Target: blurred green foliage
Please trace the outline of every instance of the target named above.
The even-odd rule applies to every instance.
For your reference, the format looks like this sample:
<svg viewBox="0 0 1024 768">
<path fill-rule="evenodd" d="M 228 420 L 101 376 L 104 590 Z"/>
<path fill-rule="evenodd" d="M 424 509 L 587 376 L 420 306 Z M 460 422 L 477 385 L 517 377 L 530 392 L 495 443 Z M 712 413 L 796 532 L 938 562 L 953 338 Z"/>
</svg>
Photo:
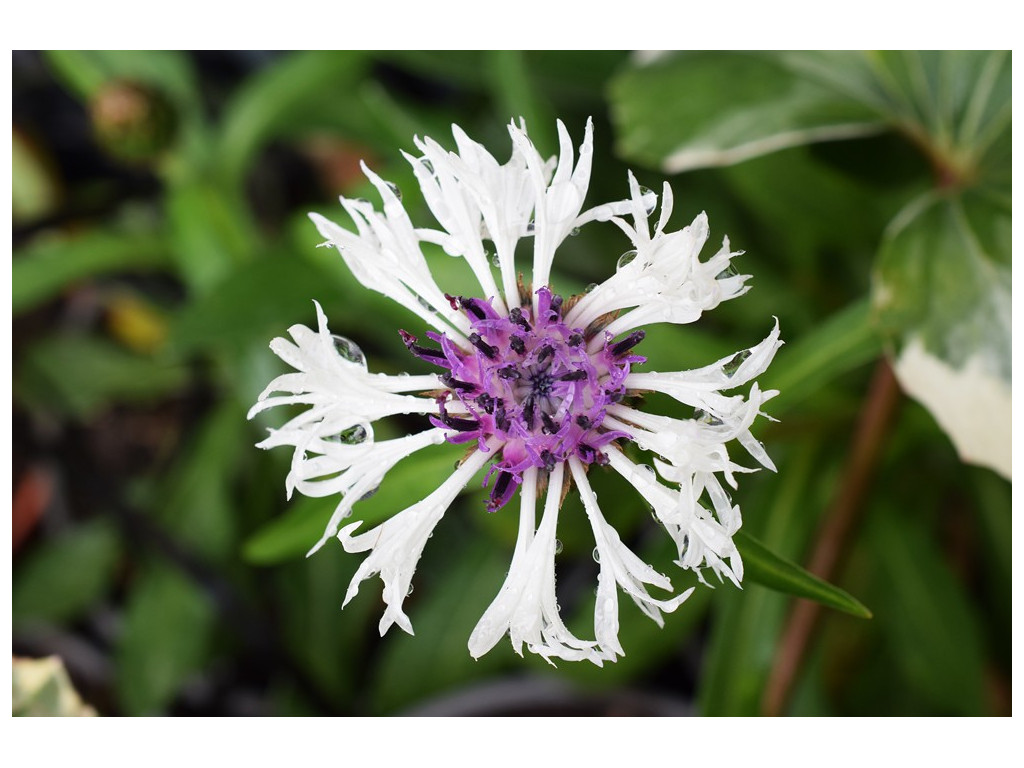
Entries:
<svg viewBox="0 0 1024 768">
<path fill-rule="evenodd" d="M 850 459 L 850 440 L 873 364 L 922 334 L 930 351 L 955 368 L 976 351 L 996 359 L 991 375 L 1009 380 L 1009 326 L 1003 327 L 1000 301 L 1009 299 L 1009 54 L 682 54 L 645 62 L 620 52 L 308 52 L 216 60 L 177 52 L 65 52 L 15 59 L 15 203 L 13 264 L 16 526 L 21 514 L 34 532 L 14 558 L 14 650 L 39 655 L 86 645 L 109 662 L 82 690 L 105 713 L 392 714 L 496 676 L 553 675 L 586 691 L 646 688 L 687 699 L 707 714 L 757 714 L 793 598 L 754 582 L 817 598 L 855 613 L 871 610 L 870 622 L 828 610 L 805 660 L 789 711 L 802 714 L 990 714 L 1010 711 L 1010 490 L 1006 479 L 960 462 L 948 437 L 924 408 L 905 400 L 889 433 L 833 589 L 801 571 Z M 295 323 L 311 324 L 319 300 L 336 330 L 355 339 L 378 371 L 422 371 L 395 333 L 416 318 L 359 285 L 305 219 L 307 209 L 336 215 L 334 196 L 375 197 L 357 169 L 360 158 L 401 188 L 414 222 L 428 215 L 401 149 L 411 152 L 414 133 L 452 146 L 449 125 L 456 122 L 503 160 L 509 150 L 505 123 L 523 115 L 541 152 L 554 152 L 556 116 L 578 140 L 588 115 L 597 123 L 591 201 L 623 197 L 628 167 L 653 190 L 668 178 L 677 195 L 676 227 L 706 209 L 716 238 L 727 232 L 754 290 L 689 327 L 653 329 L 641 350 L 660 371 L 702 365 L 763 338 L 775 314 L 787 342 L 761 384 L 781 391 L 760 434 L 780 471 L 746 477 L 735 497 L 744 512 L 745 589 L 702 587 L 659 628 L 628 605 L 620 615 L 626 658 L 603 669 L 517 658 L 505 642 L 476 663 L 465 648 L 469 633 L 501 583 L 516 534 L 509 514 L 488 515 L 473 484 L 450 510 L 423 558 L 407 605 L 418 635 L 377 637 L 378 582 L 368 581 L 344 612 L 338 611 L 359 559 L 331 546 L 304 560 L 334 507 L 332 499 L 284 499 L 287 453 L 255 450 L 271 416 L 245 421 L 246 409 L 281 366 L 266 344 Z M 401 462 L 355 516 L 380 520 L 435 488 L 460 453 L 447 445 Z M 571 627 L 592 615 L 590 547 L 579 500 L 567 500 L 558 587 Z M 598 471 L 593 480 L 621 532 L 659 571 L 677 575 L 671 548 L 631 489 Z M 554 285 L 567 294 L 612 273 L 620 251 L 588 226 L 557 255 Z M 111 155 L 82 169 L 25 106 L 57 87 L 88 151 Z M 96 104 L 127 83 L 135 98 L 159 100 L 133 137 L 103 131 Z M 22 469 L 42 463 L 58 471 L 60 491 L 34 511 L 16 503 Z M 430 255 L 440 285 L 456 292 L 457 260 Z M 159 136 L 129 156 L 109 145 Z M 383 428 L 403 435 L 408 425 L 398 418 Z M 85 662 L 64 658 L 74 678 Z"/>
</svg>

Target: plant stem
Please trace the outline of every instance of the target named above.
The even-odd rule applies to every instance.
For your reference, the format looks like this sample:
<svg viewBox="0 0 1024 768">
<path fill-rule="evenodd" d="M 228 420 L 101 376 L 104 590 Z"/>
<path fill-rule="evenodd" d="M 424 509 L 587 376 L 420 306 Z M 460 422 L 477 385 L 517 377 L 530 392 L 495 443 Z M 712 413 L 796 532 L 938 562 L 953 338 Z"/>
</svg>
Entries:
<svg viewBox="0 0 1024 768">
<path fill-rule="evenodd" d="M 850 454 L 841 483 L 820 531 L 808 568 L 811 572 L 829 582 L 837 570 L 859 516 L 869 483 L 899 398 L 899 386 L 889 365 L 884 357 L 877 362 L 865 401 L 860 412 Z M 771 716 L 782 715 L 786 709 L 821 611 L 819 603 L 797 599 L 788 619 L 776 652 L 776 657 L 762 700 L 762 713 Z"/>
</svg>

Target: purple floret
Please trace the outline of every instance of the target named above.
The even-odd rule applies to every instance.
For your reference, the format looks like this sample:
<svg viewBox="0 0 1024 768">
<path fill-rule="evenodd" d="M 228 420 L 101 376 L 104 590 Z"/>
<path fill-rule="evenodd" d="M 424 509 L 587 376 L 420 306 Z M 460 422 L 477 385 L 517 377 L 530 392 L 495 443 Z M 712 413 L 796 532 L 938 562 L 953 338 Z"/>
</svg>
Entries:
<svg viewBox="0 0 1024 768">
<path fill-rule="evenodd" d="M 472 324 L 472 351 L 466 352 L 443 334 L 426 333 L 440 348 L 420 346 L 412 335 L 402 332 L 403 339 L 412 354 L 447 370 L 440 378 L 448 390 L 440 401 L 440 416 L 430 418 L 434 425 L 448 431 L 446 438 L 450 443 L 476 443 L 479 450 L 486 451 L 488 442 L 503 444 L 485 483 L 496 473 L 488 504 L 489 511 L 496 511 L 512 498 L 525 470 L 532 466 L 548 471 L 573 455 L 586 464 L 608 461 L 601 449 L 616 439 L 630 437 L 625 432 L 601 428 L 608 404 L 621 401 L 625 394 L 624 381 L 632 365 L 646 360 L 630 351 L 644 337 L 641 330 L 613 344 L 609 336 L 599 350 L 589 354 L 585 330 L 566 326 L 561 315 L 562 299 L 545 287 L 538 290 L 537 315 L 531 307 L 513 308 L 508 317 L 498 314 L 487 300 L 448 296 L 452 306 L 464 312 Z M 454 398 L 461 403 L 469 413 L 448 414 L 444 404 Z"/>
</svg>

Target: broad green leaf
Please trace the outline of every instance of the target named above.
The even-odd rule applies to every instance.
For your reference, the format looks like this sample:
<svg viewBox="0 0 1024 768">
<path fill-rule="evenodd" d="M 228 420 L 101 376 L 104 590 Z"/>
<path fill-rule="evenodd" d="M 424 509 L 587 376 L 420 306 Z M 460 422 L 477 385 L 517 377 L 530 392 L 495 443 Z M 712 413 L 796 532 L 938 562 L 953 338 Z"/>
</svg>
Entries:
<svg viewBox="0 0 1024 768">
<path fill-rule="evenodd" d="M 133 585 L 126 608 L 124 625 L 116 653 L 116 688 L 121 707 L 127 715 L 150 715 L 160 713 L 168 706 L 189 675 L 201 669 L 209 657 L 211 639 L 216 617 L 214 607 L 199 586 L 168 566 L 152 566 L 143 572 Z"/>
<path fill-rule="evenodd" d="M 895 219 L 882 245 L 876 266 L 872 298 L 877 320 L 891 343 L 895 372 L 904 390 L 924 404 L 950 437 L 963 460 L 995 469 L 1007 478 L 1010 474 L 1011 350 L 1011 213 L 1009 204 L 975 191 L 956 197 L 927 195 L 914 202 Z"/>
<path fill-rule="evenodd" d="M 207 292 L 236 267 L 252 260 L 257 248 L 257 239 L 244 204 L 240 198 L 220 185 L 200 179 L 182 179 L 174 182 L 166 203 L 170 224 L 169 239 L 174 260 L 180 275 L 195 294 L 201 295 Z"/>
<path fill-rule="evenodd" d="M 351 90 L 367 69 L 368 62 L 366 53 L 357 51 L 310 51 L 285 55 L 247 81 L 227 106 L 223 122 L 219 159 L 229 178 L 237 179 L 261 146 L 281 133 L 304 128 L 312 123 L 310 114 L 351 98 Z"/>
<path fill-rule="evenodd" d="M 186 54 L 178 51 L 119 51 L 51 51 L 46 54 L 49 62 L 60 78 L 82 98 L 88 99 L 94 96 L 99 89 L 112 80 L 129 80 L 158 86 L 182 103 L 192 103 L 195 99 L 195 76 Z"/>
<path fill-rule="evenodd" d="M 12 665 L 12 716 L 63 717 L 96 716 L 96 710 L 84 703 L 72 684 L 62 661 L 57 655 L 44 658 L 36 659 L 14 657 Z"/>
<path fill-rule="evenodd" d="M 354 507 L 352 516 L 346 523 L 363 520 L 365 530 L 427 496 L 453 471 L 454 464 L 465 453 L 463 448 L 445 444 L 424 449 L 399 462 L 384 478 L 378 490 L 370 498 L 359 501 Z M 283 515 L 272 520 L 256 532 L 244 544 L 243 555 L 248 562 L 261 565 L 274 564 L 301 557 L 319 541 L 340 498 L 333 496 L 325 498 L 301 498 Z M 479 481 L 472 480 L 464 493 L 479 493 Z"/>
<path fill-rule="evenodd" d="M 769 409 L 777 417 L 803 402 L 832 381 L 877 357 L 881 351 L 881 340 L 870 324 L 870 309 L 866 300 L 860 300 L 843 309 L 821 323 L 810 333 L 789 343 L 780 350 L 768 371 L 759 380 L 763 389 L 778 389 L 781 393 L 770 402 Z"/>
<path fill-rule="evenodd" d="M 778 55 L 710 52 L 663 56 L 626 69 L 611 82 L 612 117 L 618 128 L 621 154 L 672 173 L 700 167 L 726 165 L 785 148 L 813 142 L 869 135 L 885 127 L 876 111 L 816 80 L 794 73 Z"/>
<path fill-rule="evenodd" d="M 507 665 L 514 657 L 507 642 L 476 660 L 470 656 L 467 645 L 472 630 L 499 589 L 509 561 L 508 555 L 482 546 L 477 542 L 440 541 L 442 534 L 438 532 L 427 546 L 435 551 L 424 554 L 425 561 L 414 582 L 417 594 L 408 597 L 405 606 L 416 632 L 414 637 L 393 627 L 387 638 L 373 674 L 372 708 L 378 713 L 389 713 Z M 429 568 L 430 556 L 437 556 L 443 546 L 443 555 L 436 571 Z M 420 572 L 436 574 L 436 579 L 420 578 Z M 372 588 L 368 582 L 362 589 Z"/>
<path fill-rule="evenodd" d="M 233 492 L 240 460 L 251 448 L 249 437 L 251 433 L 244 419 L 244 408 L 230 400 L 225 400 L 202 420 L 199 430 L 159 487 L 159 498 L 153 501 L 168 532 L 208 560 L 225 561 L 234 555 L 238 511 L 236 498 Z"/>
<path fill-rule="evenodd" d="M 891 651 L 910 683 L 930 698 L 934 705 L 947 714 L 977 715 L 983 712 L 985 692 L 985 658 L 980 638 L 978 617 L 961 582 L 946 563 L 927 529 L 903 509 L 887 504 L 869 523 L 868 532 L 874 551 L 880 580 L 889 599 L 878 604 L 878 625 L 892 641 Z"/>
<path fill-rule="evenodd" d="M 54 539 L 44 539 L 14 568 L 12 590 L 12 618 L 16 625 L 26 621 L 65 623 L 79 618 L 109 591 L 121 552 L 117 532 L 108 520 L 97 519 L 76 527 Z"/>
<path fill-rule="evenodd" d="M 130 272 L 151 271 L 166 266 L 169 261 L 169 251 L 165 237 L 157 234 L 120 234 L 102 231 L 92 231 L 79 236 L 39 239 L 15 255 L 12 262 L 12 309 L 15 315 L 29 310 L 58 294 L 78 281 L 97 275 L 114 272 Z"/>
<path fill-rule="evenodd" d="M 47 155 L 23 133 L 15 129 L 12 133 L 12 158 L 11 162 L 12 182 L 12 222 L 15 226 L 38 220 L 50 214 L 60 202 L 60 194 L 56 175 Z"/>
<path fill-rule="evenodd" d="M 843 590 L 817 577 L 795 564 L 773 553 L 757 540 L 741 531 L 734 536 L 734 541 L 743 559 L 746 580 L 763 585 L 774 590 L 813 600 L 827 606 L 861 618 L 871 618 L 872 614 L 863 604 Z"/>
<path fill-rule="evenodd" d="M 79 419 L 87 419 L 115 403 L 136 402 L 151 402 L 181 389 L 187 381 L 188 373 L 184 368 L 128 352 L 100 338 L 85 336 L 58 336 L 46 339 L 32 346 L 19 361 L 15 382 L 15 398 L 34 408 L 58 412 Z"/>
</svg>

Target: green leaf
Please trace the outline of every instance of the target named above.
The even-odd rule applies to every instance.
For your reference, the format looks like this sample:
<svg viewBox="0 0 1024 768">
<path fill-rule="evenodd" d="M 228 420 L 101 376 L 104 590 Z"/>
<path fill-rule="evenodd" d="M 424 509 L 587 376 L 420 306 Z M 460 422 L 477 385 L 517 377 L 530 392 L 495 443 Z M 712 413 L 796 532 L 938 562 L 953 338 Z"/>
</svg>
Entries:
<svg viewBox="0 0 1024 768">
<path fill-rule="evenodd" d="M 112 404 L 128 402 L 137 403 L 154 401 L 180 389 L 186 384 L 188 373 L 184 368 L 130 353 L 102 339 L 86 336 L 59 336 L 44 340 L 29 348 L 19 362 L 15 379 L 15 394 L 19 400 L 34 408 L 54 411 L 79 419 L 88 419 Z"/>
<path fill-rule="evenodd" d="M 195 94 L 195 77 L 186 53 L 175 51 L 51 51 L 46 54 L 48 61 L 62 80 L 83 98 L 91 98 L 99 89 L 112 80 L 128 80 L 157 86 L 184 103 L 193 102 Z"/>
<path fill-rule="evenodd" d="M 843 590 L 817 577 L 795 564 L 775 554 L 754 538 L 741 531 L 734 535 L 734 541 L 743 559 L 745 579 L 765 586 L 774 590 L 813 600 L 824 605 L 860 618 L 872 618 L 872 613 L 863 604 Z"/>
<path fill-rule="evenodd" d="M 672 173 L 701 167 L 731 164 L 784 148 L 813 142 L 871 135 L 885 127 L 876 110 L 812 78 L 795 73 L 779 55 L 711 52 L 663 56 L 625 70 L 610 83 L 612 117 L 618 128 L 621 154 Z"/>
<path fill-rule="evenodd" d="M 986 662 L 981 642 L 978 618 L 962 583 L 949 567 L 925 526 L 896 505 L 886 505 L 869 521 L 868 534 L 875 556 L 882 590 L 888 599 L 878 605 L 878 624 L 891 640 L 893 654 L 909 682 L 946 714 L 978 715 L 984 712 Z"/>
<path fill-rule="evenodd" d="M 26 621 L 39 621 L 62 623 L 73 621 L 82 615 L 109 591 L 121 552 L 120 543 L 115 529 L 108 520 L 98 519 L 83 524 L 52 540 L 43 540 L 14 568 L 12 591 L 12 618 L 16 625 Z"/>
<path fill-rule="evenodd" d="M 1008 202 L 972 190 L 954 198 L 930 194 L 918 199 L 897 217 L 887 234 L 877 259 L 872 298 L 877 320 L 893 346 L 894 370 L 903 388 L 926 406 L 950 437 L 963 460 L 992 468 L 1009 478 L 1010 473 L 1011 351 L 1011 212 Z"/>
<path fill-rule="evenodd" d="M 508 555 L 482 546 L 476 541 L 460 546 L 450 543 L 444 547 L 443 570 L 433 582 L 418 578 L 415 583 L 418 594 L 407 599 L 406 607 L 417 633 L 413 637 L 393 629 L 373 674 L 372 706 L 376 712 L 388 713 L 465 682 L 493 672 L 512 661 L 513 655 L 507 643 L 476 660 L 469 655 L 467 644 L 472 630 L 499 589 L 508 566 Z M 439 533 L 431 543 L 435 556 L 441 544 Z"/>
<path fill-rule="evenodd" d="M 464 449 L 445 444 L 427 448 L 398 463 L 384 478 L 377 492 L 369 498 L 357 502 L 353 510 L 353 517 L 346 522 L 365 520 L 364 530 L 417 502 L 436 489 L 453 470 L 453 465 L 464 453 Z M 301 498 L 283 515 L 274 519 L 255 532 L 244 544 L 243 557 L 253 564 L 269 565 L 300 557 L 319 541 L 340 498 L 334 496 L 325 498 Z M 465 493 L 479 493 L 479 484 L 472 480 Z"/>
<path fill-rule="evenodd" d="M 149 715 L 161 712 L 172 700 L 189 675 L 200 670 L 208 659 L 212 634 L 216 616 L 213 606 L 200 588 L 177 571 L 161 566 L 155 566 L 144 572 L 133 586 L 126 609 L 124 626 L 116 654 L 116 688 L 121 706 L 128 715 Z"/>
<path fill-rule="evenodd" d="M 91 231 L 76 237 L 38 239 L 29 247 L 18 252 L 12 262 L 12 310 L 15 315 L 22 313 L 57 295 L 75 282 L 97 275 L 113 272 L 151 271 L 167 265 L 169 254 L 165 236 L 156 233 L 136 234 L 123 234 L 101 231 Z"/>
<path fill-rule="evenodd" d="M 285 55 L 247 81 L 227 106 L 223 122 L 219 160 L 229 178 L 238 179 L 260 147 L 281 133 L 306 128 L 315 121 L 314 115 L 336 103 L 344 103 L 355 84 L 363 75 L 368 65 L 367 53 L 358 51 L 310 51 Z"/>
<path fill-rule="evenodd" d="M 490 51 L 488 55 L 489 70 L 492 81 L 492 91 L 500 114 L 518 122 L 519 117 L 525 119 L 533 142 L 543 157 L 548 157 L 558 150 L 555 121 L 550 108 L 535 86 L 526 59 L 526 54 L 521 51 Z"/>
<path fill-rule="evenodd" d="M 876 358 L 881 353 L 881 339 L 871 325 L 870 309 L 867 300 L 860 300 L 828 318 L 808 334 L 789 343 L 780 350 L 772 365 L 759 380 L 763 389 L 776 389 L 781 392 L 770 404 L 771 414 L 778 416 L 800 404 L 839 377 Z"/>
</svg>

